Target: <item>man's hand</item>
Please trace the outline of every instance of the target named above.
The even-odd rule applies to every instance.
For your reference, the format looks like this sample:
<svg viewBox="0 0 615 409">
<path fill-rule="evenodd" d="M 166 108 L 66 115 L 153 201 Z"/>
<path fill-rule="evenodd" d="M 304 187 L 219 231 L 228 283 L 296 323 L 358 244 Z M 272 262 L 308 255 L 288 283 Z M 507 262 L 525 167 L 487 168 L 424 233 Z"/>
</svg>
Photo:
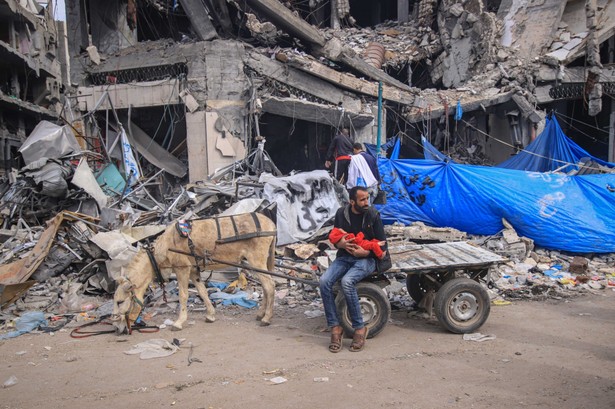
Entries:
<svg viewBox="0 0 615 409">
<path fill-rule="evenodd" d="M 325 168 L 329 169 L 331 166 L 331 161 L 327 161 L 329 160 L 325 161 Z"/>
<path fill-rule="evenodd" d="M 356 247 L 353 251 L 347 250 L 350 253 L 355 257 L 360 258 L 364 258 L 370 255 L 371 252 L 368 250 L 364 249 L 357 245 L 352 245 L 355 247 Z"/>
<path fill-rule="evenodd" d="M 346 239 L 347 235 L 347 234 L 340 239 L 336 245 L 337 249 L 338 248 L 344 249 L 350 252 L 350 249 L 355 247 L 359 247 L 358 245 L 351 243 L 356 239 L 354 238 L 348 240 Z"/>
</svg>

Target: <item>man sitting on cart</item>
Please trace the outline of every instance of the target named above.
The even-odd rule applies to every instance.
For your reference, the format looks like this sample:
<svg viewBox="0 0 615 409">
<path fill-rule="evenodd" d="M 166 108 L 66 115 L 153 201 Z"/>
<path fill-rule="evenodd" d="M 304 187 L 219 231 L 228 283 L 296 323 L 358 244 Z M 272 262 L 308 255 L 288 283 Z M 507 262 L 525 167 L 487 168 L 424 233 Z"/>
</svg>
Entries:
<svg viewBox="0 0 615 409">
<path fill-rule="evenodd" d="M 356 286 L 361 280 L 370 275 L 376 270 L 376 259 L 374 253 L 364 249 L 344 237 L 335 245 L 338 249 L 336 258 L 320 279 L 320 291 L 323 302 L 327 324 L 331 329 L 330 351 L 336 353 L 340 351 L 342 347 L 343 329 L 339 323 L 333 291 L 333 286 L 337 281 L 341 281 L 341 289 L 344 294 L 354 333 L 350 351 L 357 352 L 363 349 L 368 333 L 368 328 L 364 325 Z M 356 235 L 363 232 L 366 240 L 376 239 L 380 241 L 386 241 L 383 224 L 378 211 L 369 206 L 369 194 L 367 188 L 360 186 L 354 186 L 349 192 L 350 204 L 339 209 L 335 215 L 334 226 L 347 232 Z"/>
</svg>

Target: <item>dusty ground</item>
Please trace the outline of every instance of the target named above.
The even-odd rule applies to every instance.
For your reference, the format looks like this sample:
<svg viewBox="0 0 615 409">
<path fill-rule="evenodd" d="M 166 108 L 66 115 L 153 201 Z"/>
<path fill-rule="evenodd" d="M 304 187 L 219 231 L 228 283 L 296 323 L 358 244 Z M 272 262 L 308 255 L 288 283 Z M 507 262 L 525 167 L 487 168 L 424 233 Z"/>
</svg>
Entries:
<svg viewBox="0 0 615 409">
<path fill-rule="evenodd" d="M 259 327 L 254 319 L 254 312 L 233 307 L 219 309 L 217 323 L 206 324 L 201 313 L 191 313 L 195 324 L 180 332 L 163 330 L 155 334 L 134 334 L 129 337 L 105 335 L 78 340 L 70 338 L 68 332 L 59 332 L 52 336 L 47 334 L 29 334 L 0 343 L 0 384 L 13 375 L 19 380 L 16 385 L 0 390 L 1 408 L 253 408 L 516 408 L 529 407 L 552 408 L 615 408 L 615 291 L 606 290 L 599 295 L 584 296 L 567 301 L 517 302 L 507 306 L 493 306 L 491 316 L 480 332 L 496 335 L 497 339 L 480 343 L 462 340 L 462 336 L 445 332 L 436 323 L 407 316 L 405 312 L 394 310 L 391 322 L 382 334 L 369 341 L 364 352 L 352 353 L 347 350 L 348 339 L 342 352 L 333 355 L 327 351 L 328 334 L 323 332 L 324 318 L 306 318 L 301 309 L 277 308 L 278 316 L 271 327 Z M 194 344 L 193 357 L 203 360 L 188 366 L 188 347 L 169 357 L 145 360 L 122 353 L 136 343 L 153 338 L 173 339 L 181 337 Z M 267 380 L 277 375 L 286 378 L 287 382 L 275 385 Z"/>
</svg>

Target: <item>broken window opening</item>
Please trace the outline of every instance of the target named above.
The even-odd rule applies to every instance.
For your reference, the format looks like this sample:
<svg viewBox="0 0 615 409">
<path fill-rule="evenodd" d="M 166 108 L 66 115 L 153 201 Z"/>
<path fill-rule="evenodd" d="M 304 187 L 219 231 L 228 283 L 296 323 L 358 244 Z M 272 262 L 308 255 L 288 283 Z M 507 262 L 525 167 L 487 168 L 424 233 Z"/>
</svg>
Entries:
<svg viewBox="0 0 615 409">
<path fill-rule="evenodd" d="M 145 151 L 154 152 L 158 149 L 162 149 L 181 160 L 187 161 L 185 107 L 181 104 L 141 108 L 134 108 L 130 110 L 130 120 L 128 117 L 129 109 L 118 109 L 117 114 L 128 137 L 132 144 L 137 157 L 145 174 L 155 172 L 159 170 L 155 165 L 150 163 L 146 158 Z M 121 160 L 120 146 L 117 142 L 119 127 L 112 115 L 109 115 L 109 125 L 105 123 L 107 116 L 105 111 L 98 111 L 96 117 L 97 125 L 93 132 L 100 132 L 101 138 L 108 149 L 115 147 L 108 155 L 117 161 Z M 92 143 L 99 147 L 93 151 L 104 154 L 102 148 L 96 143 L 95 139 L 91 139 Z M 151 144 L 157 144 L 158 148 L 152 147 Z M 163 162 L 165 158 L 158 158 Z"/>
<path fill-rule="evenodd" d="M 132 109 L 131 114 L 131 123 L 142 129 L 153 141 L 157 143 L 169 152 L 175 152 L 179 154 L 185 151 L 186 128 L 185 113 L 185 108 L 183 104 L 175 104 L 171 105 Z M 128 110 L 117 110 L 121 116 L 128 116 Z"/>
<path fill-rule="evenodd" d="M 499 9 L 502 2 L 502 0 L 485 0 L 485 11 L 488 12 L 497 13 Z"/>
<path fill-rule="evenodd" d="M 356 25 L 363 27 L 369 27 L 377 25 L 386 21 L 395 21 L 398 19 L 397 10 L 397 0 L 383 0 L 379 1 L 369 0 L 350 0 L 350 14 L 356 21 Z M 414 3 L 412 0 L 407 3 Z M 413 6 L 410 4 L 410 11 Z"/>
<path fill-rule="evenodd" d="M 259 119 L 259 128 L 262 136 L 266 138 L 265 149 L 278 169 L 284 174 L 289 174 L 292 170 L 299 171 L 309 171 L 319 169 L 324 169 L 325 158 L 329 143 L 337 131 L 335 127 L 277 115 L 265 113 Z M 252 149 L 256 148 L 255 144 Z"/>
<path fill-rule="evenodd" d="M 9 22 L 5 22 L 4 24 L 0 25 L 0 41 L 2 41 L 7 44 L 11 44 L 11 34 L 12 24 L 9 20 Z"/>
<path fill-rule="evenodd" d="M 178 63 L 177 64 L 145 67 L 141 67 L 133 69 L 115 71 L 98 73 L 90 73 L 89 78 L 92 85 L 121 84 L 136 82 L 152 81 L 161 80 L 169 78 L 184 78 L 188 73 L 188 68 L 186 63 Z"/>
<path fill-rule="evenodd" d="M 148 2 L 141 2 L 137 12 L 137 38 L 139 42 L 146 41 L 154 41 L 167 38 L 171 38 L 175 41 L 179 41 L 196 38 L 192 32 L 190 22 L 185 12 L 179 4 L 176 8 L 173 2 L 155 6 Z"/>
<path fill-rule="evenodd" d="M 615 51 L 610 45 L 614 40 L 615 36 L 611 36 L 611 38 L 610 39 L 605 41 L 601 44 L 600 45 L 599 50 L 600 60 L 603 64 L 611 62 L 611 64 L 614 60 L 614 57 Z"/>
<path fill-rule="evenodd" d="M 25 165 L 21 156 L 19 153 L 19 149 L 22 143 L 20 139 L 8 137 L 0 137 L 0 169 L 4 170 L 5 174 L 10 172 L 11 168 L 18 169 L 22 168 Z"/>
<path fill-rule="evenodd" d="M 412 86 L 422 89 L 436 88 L 435 84 L 433 83 L 431 75 L 429 71 L 429 66 L 423 61 L 418 61 L 410 63 L 411 75 L 411 82 Z"/>
</svg>

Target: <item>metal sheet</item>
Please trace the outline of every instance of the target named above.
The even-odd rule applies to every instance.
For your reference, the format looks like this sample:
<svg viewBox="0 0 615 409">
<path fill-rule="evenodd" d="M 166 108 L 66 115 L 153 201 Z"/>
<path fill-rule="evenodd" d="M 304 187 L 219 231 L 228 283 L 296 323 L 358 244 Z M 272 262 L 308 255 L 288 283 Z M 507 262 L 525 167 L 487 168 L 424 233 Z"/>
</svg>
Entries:
<svg viewBox="0 0 615 409">
<path fill-rule="evenodd" d="M 30 287 L 37 282 L 34 280 L 30 280 L 25 282 L 16 284 L 0 284 L 0 307 L 3 308 L 6 306 L 11 304 L 21 297 Z"/>
<path fill-rule="evenodd" d="M 393 266 L 390 272 L 409 272 L 445 270 L 453 268 L 485 267 L 495 263 L 507 261 L 507 259 L 499 255 L 482 248 L 474 246 L 466 242 L 449 242 L 447 243 L 421 244 L 422 245 L 402 243 L 404 244 L 391 243 L 389 247 L 393 264 Z"/>
<path fill-rule="evenodd" d="M 64 213 L 59 213 L 54 218 L 47 222 L 48 227 L 40 236 L 34 248 L 28 253 L 26 257 L 11 263 L 0 266 L 0 283 L 5 284 L 14 284 L 21 283 L 27 280 L 42 262 L 48 253 L 55 237 L 58 229 L 64 218 Z"/>
<path fill-rule="evenodd" d="M 46 121 L 41 121 L 34 129 L 19 149 L 26 165 L 42 158 L 53 159 L 57 159 L 65 155 L 72 153 L 81 153 L 81 149 L 71 130 L 66 126 L 61 127 L 50 122 Z"/>
</svg>

